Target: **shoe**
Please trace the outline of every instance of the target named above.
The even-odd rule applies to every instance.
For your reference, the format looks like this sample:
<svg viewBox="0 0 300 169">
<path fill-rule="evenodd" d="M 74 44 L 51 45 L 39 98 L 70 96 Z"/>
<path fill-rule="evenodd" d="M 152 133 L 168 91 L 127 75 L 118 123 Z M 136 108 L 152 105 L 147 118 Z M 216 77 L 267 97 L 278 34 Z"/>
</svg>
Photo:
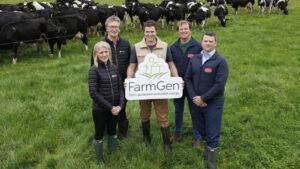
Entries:
<svg viewBox="0 0 300 169">
<path fill-rule="evenodd" d="M 179 133 L 174 133 L 173 138 L 172 136 L 172 141 L 176 142 L 180 142 L 182 139 L 182 135 Z"/>
<path fill-rule="evenodd" d="M 193 148 L 198 149 L 202 148 L 201 147 L 201 140 L 199 139 L 195 139 L 195 137 L 192 141 L 192 144 Z"/>
</svg>

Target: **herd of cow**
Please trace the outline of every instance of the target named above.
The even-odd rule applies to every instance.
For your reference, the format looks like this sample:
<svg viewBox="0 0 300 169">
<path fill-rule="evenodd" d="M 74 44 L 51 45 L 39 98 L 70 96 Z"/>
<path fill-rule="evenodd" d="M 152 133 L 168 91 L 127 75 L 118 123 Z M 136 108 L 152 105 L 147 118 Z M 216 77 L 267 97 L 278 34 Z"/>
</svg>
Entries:
<svg viewBox="0 0 300 169">
<path fill-rule="evenodd" d="M 160 4 L 142 3 L 137 0 L 126 0 L 123 6 L 115 6 L 101 5 L 91 0 L 56 0 L 56 3 L 38 2 L 27 2 L 16 4 L 0 4 L 0 50 L 2 49 L 11 51 L 14 65 L 17 59 L 17 49 L 21 43 L 34 43 L 38 44 L 38 50 L 44 41 L 48 43 L 50 50 L 50 55 L 53 56 L 55 43 L 57 45 L 58 57 L 61 57 L 61 46 L 66 43 L 66 39 L 71 39 L 77 36 L 83 41 L 87 51 L 88 47 L 88 30 L 97 34 L 99 26 L 103 35 L 105 32 L 105 20 L 112 15 L 116 15 L 126 23 L 126 30 L 129 22 L 127 18 L 131 18 L 131 23 L 135 24 L 138 19 L 141 24 L 150 19 L 155 21 L 162 20 L 162 27 L 165 23 L 168 25 L 182 19 L 186 19 L 203 27 L 211 15 L 211 10 L 214 9 L 214 14 L 219 20 L 222 26 L 226 27 L 226 17 L 228 14 L 227 4 L 231 4 L 237 14 L 238 7 L 246 7 L 251 13 L 253 9 L 254 0 L 207 0 L 207 3 L 197 2 L 194 0 L 162 0 Z M 288 0 L 257 0 L 262 12 L 268 7 L 270 12 L 273 6 L 281 10 L 284 14 L 288 14 Z"/>
</svg>

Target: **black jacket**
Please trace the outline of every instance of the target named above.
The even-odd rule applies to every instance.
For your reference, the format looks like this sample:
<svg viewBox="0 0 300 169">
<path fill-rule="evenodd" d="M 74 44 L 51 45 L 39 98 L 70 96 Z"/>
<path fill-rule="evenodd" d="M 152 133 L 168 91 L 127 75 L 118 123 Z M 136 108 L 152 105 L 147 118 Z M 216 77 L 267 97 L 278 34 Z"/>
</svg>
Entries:
<svg viewBox="0 0 300 169">
<path fill-rule="evenodd" d="M 129 42 L 127 40 L 120 38 L 119 39 L 115 47 L 113 43 L 113 42 L 108 39 L 107 36 L 101 40 L 109 43 L 112 51 L 112 62 L 117 66 L 118 70 L 118 72 L 121 77 L 122 82 L 123 82 L 127 75 L 127 69 L 129 65 L 130 55 L 131 50 Z M 93 66 L 93 55 L 91 58 L 91 66 Z"/>
<path fill-rule="evenodd" d="M 89 85 L 89 93 L 93 101 L 93 109 L 99 110 L 102 111 L 110 111 L 112 108 L 112 106 L 119 106 L 123 108 L 124 100 L 124 89 L 123 84 L 119 75 L 117 72 L 117 67 L 109 62 L 105 65 L 103 62 L 99 62 L 99 64 L 97 68 L 95 65 L 90 68 L 89 73 L 89 77 L 88 81 Z"/>
</svg>

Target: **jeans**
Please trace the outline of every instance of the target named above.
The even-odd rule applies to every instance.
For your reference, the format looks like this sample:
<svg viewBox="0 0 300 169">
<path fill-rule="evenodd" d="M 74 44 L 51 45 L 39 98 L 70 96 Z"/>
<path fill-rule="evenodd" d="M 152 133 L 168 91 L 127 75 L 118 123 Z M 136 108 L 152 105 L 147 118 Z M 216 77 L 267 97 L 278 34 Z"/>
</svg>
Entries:
<svg viewBox="0 0 300 169">
<path fill-rule="evenodd" d="M 192 126 L 194 138 L 198 139 L 202 136 L 200 134 L 196 129 L 196 125 L 195 121 L 196 117 L 195 116 L 191 110 L 192 103 L 193 104 L 194 104 L 187 94 L 186 90 L 184 88 L 183 95 L 181 98 L 175 99 L 173 101 L 175 109 L 175 126 L 174 133 L 177 134 L 181 134 L 182 130 L 183 122 L 183 118 L 185 98 L 187 98 L 188 103 L 191 117 L 192 121 Z"/>
</svg>

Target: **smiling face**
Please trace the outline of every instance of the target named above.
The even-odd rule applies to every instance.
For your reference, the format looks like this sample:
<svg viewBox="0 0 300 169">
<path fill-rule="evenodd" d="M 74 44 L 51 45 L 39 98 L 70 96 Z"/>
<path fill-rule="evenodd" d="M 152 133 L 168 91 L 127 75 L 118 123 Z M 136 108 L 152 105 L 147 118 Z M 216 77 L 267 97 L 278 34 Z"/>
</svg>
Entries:
<svg viewBox="0 0 300 169">
<path fill-rule="evenodd" d="M 181 40 L 184 42 L 188 41 L 191 37 L 191 30 L 188 23 L 184 24 L 183 24 L 178 27 L 178 32 Z"/>
<path fill-rule="evenodd" d="M 214 36 L 212 36 L 204 35 L 201 43 L 204 51 L 206 52 L 210 52 L 215 49 L 216 45 L 216 40 Z"/>
<path fill-rule="evenodd" d="M 107 31 L 108 37 L 113 39 L 118 38 L 120 32 L 120 28 L 118 27 L 120 27 L 120 23 L 116 21 L 111 21 L 113 22 L 109 22 L 107 25 Z"/>
<path fill-rule="evenodd" d="M 156 40 L 156 28 L 153 26 L 149 26 L 151 27 L 145 27 L 144 30 L 144 37 L 146 42 L 155 42 Z"/>
<path fill-rule="evenodd" d="M 104 47 L 99 47 L 101 48 L 97 51 L 96 56 L 99 60 L 105 63 L 107 63 L 108 59 L 109 59 L 109 55 L 110 55 L 109 49 L 108 49 Z"/>
</svg>

